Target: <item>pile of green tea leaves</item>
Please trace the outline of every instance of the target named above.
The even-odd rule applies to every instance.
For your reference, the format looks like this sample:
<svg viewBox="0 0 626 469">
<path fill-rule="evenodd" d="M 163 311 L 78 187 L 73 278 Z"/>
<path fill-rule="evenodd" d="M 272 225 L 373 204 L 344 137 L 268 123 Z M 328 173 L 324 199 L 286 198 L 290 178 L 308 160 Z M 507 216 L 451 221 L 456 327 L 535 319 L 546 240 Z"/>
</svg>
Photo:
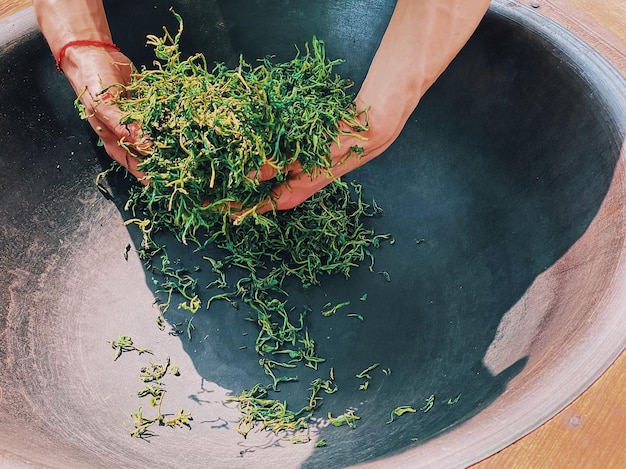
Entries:
<svg viewBox="0 0 626 469">
<path fill-rule="evenodd" d="M 238 68 L 230 69 L 220 63 L 209 72 L 204 56 L 200 53 L 181 61 L 178 43 L 182 33 L 182 19 L 178 16 L 180 27 L 174 38 L 165 30 L 164 37 L 148 36 L 148 43 L 154 47 L 158 68 L 134 74 L 131 85 L 123 87 L 133 99 L 122 99 L 117 103 L 125 115 L 123 123 L 136 122 L 152 136 L 153 148 L 151 154 L 142 160 L 138 169 L 146 173 L 148 182 L 142 195 L 154 212 L 159 212 L 168 224 L 182 228 L 181 240 L 195 236 L 195 230 L 201 226 L 212 229 L 217 215 L 230 213 L 231 204 L 236 204 L 236 211 L 243 214 L 254 213 L 256 206 L 270 196 L 272 186 L 285 180 L 288 166 L 298 161 L 306 175 L 327 172 L 334 165 L 330 157 L 330 144 L 340 136 L 339 121 L 357 132 L 367 129 L 360 122 L 352 97 L 345 92 L 351 84 L 331 71 L 340 61 L 326 61 L 323 42 L 313 38 L 311 48 L 307 43 L 304 54 L 299 53 L 291 62 L 273 64 L 269 58 L 262 59 L 257 67 L 252 67 L 241 58 Z M 256 175 L 262 165 L 268 165 L 277 171 L 275 179 L 261 183 Z"/>
<path fill-rule="evenodd" d="M 256 426 L 273 431 L 304 429 L 322 401 L 321 395 L 338 391 L 331 372 L 330 379 L 314 379 L 302 407 L 294 411 L 270 396 L 283 383 L 296 380 L 294 369 L 301 364 L 315 370 L 326 360 L 319 356 L 307 328 L 306 309 L 295 316 L 284 287 L 285 278 L 295 278 L 306 288 L 319 284 L 322 275 L 341 274 L 348 277 L 351 270 L 365 261 L 372 270 L 374 259 L 370 249 L 389 237 L 364 226 L 364 219 L 382 212 L 375 203 L 364 203 L 361 185 L 335 181 L 293 210 L 262 215 L 253 208 L 270 195 L 272 185 L 285 179 L 287 166 L 298 161 L 307 172 L 328 171 L 332 164 L 329 157 L 330 146 L 341 133 L 338 122 L 346 123 L 356 132 L 363 130 L 352 97 L 346 93 L 348 82 L 333 74 L 332 69 L 339 61 L 326 60 L 323 42 L 315 40 L 290 62 L 274 64 L 266 57 L 254 69 L 242 60 L 235 70 L 218 63 L 210 72 L 201 53 L 182 61 L 179 46 L 183 20 L 176 14 L 180 27 L 174 38 L 164 29 L 164 37 L 147 36 L 157 56 L 156 68 L 138 71 L 115 102 L 125 113 L 126 122 L 137 122 L 152 141 L 152 151 L 140 161 L 139 169 L 147 174 L 148 183 L 134 186 L 125 207 L 135 215 L 127 222 L 138 226 L 143 234 L 140 256 L 159 278 L 161 326 L 169 309 L 175 306 L 194 314 L 217 301 L 227 301 L 245 312 L 258 326 L 256 345 L 260 364 L 268 377 L 267 384 L 256 384 L 230 400 L 237 402 L 243 415 L 237 430 L 245 436 Z M 166 248 L 157 242 L 157 232 L 171 231 L 181 243 L 194 243 L 203 254 L 208 246 L 219 247 L 220 256 L 202 255 L 215 279 L 207 286 L 220 291 L 204 302 L 192 269 L 184 268 L 169 259 Z M 275 180 L 261 183 L 251 174 L 267 163 L 278 171 Z M 358 417 L 349 411 L 342 416 L 331 418 L 331 424 L 353 426 Z M 248 215 L 233 221 L 229 207 L 231 202 L 240 202 Z M 243 273 L 234 281 L 226 276 L 234 268 Z M 194 329 L 188 320 L 188 335 Z M 177 306 L 174 298 L 183 298 Z"/>
</svg>

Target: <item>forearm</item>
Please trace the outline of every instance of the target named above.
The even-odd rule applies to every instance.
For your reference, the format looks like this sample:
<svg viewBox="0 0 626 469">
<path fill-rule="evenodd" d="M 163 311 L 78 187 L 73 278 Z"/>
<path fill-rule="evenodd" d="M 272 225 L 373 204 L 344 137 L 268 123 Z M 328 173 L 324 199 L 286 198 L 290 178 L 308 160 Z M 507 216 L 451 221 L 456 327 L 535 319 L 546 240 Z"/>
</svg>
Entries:
<svg viewBox="0 0 626 469">
<path fill-rule="evenodd" d="M 111 35 L 102 0 L 32 0 L 38 24 L 49 45 L 52 52 L 56 57 L 63 46 L 71 41 L 84 40 L 111 42 Z"/>
<path fill-rule="evenodd" d="M 359 101 L 371 106 L 373 113 L 378 107 L 389 117 L 394 116 L 397 121 L 395 125 L 401 128 L 415 108 L 423 95 L 445 69 L 462 48 L 477 27 L 489 6 L 491 0 L 398 0 L 395 10 L 359 94 Z"/>
</svg>

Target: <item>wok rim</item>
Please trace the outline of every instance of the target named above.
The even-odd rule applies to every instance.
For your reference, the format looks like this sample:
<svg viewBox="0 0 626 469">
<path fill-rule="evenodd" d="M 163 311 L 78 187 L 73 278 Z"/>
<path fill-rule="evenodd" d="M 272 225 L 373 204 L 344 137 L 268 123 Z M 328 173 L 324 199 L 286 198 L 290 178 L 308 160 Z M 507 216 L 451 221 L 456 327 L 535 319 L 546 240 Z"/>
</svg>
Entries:
<svg viewBox="0 0 626 469">
<path fill-rule="evenodd" d="M 355 467 L 380 467 L 382 462 L 383 466 L 396 467 L 444 465 L 448 467 L 465 467 L 476 463 L 494 454 L 535 430 L 568 406 L 601 377 L 626 348 L 626 321 L 612 323 L 610 332 L 597 349 L 603 352 L 576 387 L 571 387 L 568 399 L 557 399 L 539 419 L 531 413 L 526 420 L 516 422 L 512 425 L 508 421 L 501 424 L 496 438 L 491 438 L 488 444 L 476 449 L 484 439 L 484 432 L 475 432 L 475 417 L 452 430 L 422 445 L 382 459 L 361 464 Z M 529 31 L 554 47 L 554 53 L 558 53 L 567 65 L 586 81 L 589 87 L 595 91 L 623 142 L 626 135 L 626 81 L 613 65 L 591 46 L 556 22 L 540 14 L 531 8 L 510 0 L 493 0 L 488 14 Z M 31 6 L 0 21 L 0 45 L 4 51 L 21 41 L 39 33 Z M 622 242 L 616 257 L 616 276 L 626 283 L 626 243 Z M 30 466 L 29 461 L 25 456 L 0 449 L 0 461 L 18 465 Z M 625 164 L 626 146 L 623 146 L 617 165 L 623 168 Z M 619 289 L 612 285 L 606 295 L 618 299 Z M 457 444 L 459 432 L 465 433 L 465 447 Z M 497 407 L 499 399 L 481 412 L 487 412 Z M 614 315 L 625 317 L 624 308 Z"/>
</svg>

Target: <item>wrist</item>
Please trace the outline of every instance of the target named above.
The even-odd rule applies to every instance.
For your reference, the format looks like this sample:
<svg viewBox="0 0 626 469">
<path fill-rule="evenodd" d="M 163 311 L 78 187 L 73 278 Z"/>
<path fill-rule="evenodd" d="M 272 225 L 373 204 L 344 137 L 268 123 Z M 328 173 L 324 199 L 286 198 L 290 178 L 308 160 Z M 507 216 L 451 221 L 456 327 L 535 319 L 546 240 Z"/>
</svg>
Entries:
<svg viewBox="0 0 626 469">
<path fill-rule="evenodd" d="M 63 45 L 55 56 L 56 65 L 58 70 L 63 71 L 63 62 L 70 49 L 91 47 L 117 52 L 119 52 L 119 48 L 111 41 L 81 39 L 70 41 Z M 70 55 L 75 51 L 70 51 Z"/>
<path fill-rule="evenodd" d="M 58 57 L 65 45 L 74 41 L 96 41 L 104 43 L 112 43 L 111 35 L 103 5 L 101 0 L 33 0 L 33 4 L 37 21 L 43 34 L 47 41 L 54 56 Z"/>
</svg>

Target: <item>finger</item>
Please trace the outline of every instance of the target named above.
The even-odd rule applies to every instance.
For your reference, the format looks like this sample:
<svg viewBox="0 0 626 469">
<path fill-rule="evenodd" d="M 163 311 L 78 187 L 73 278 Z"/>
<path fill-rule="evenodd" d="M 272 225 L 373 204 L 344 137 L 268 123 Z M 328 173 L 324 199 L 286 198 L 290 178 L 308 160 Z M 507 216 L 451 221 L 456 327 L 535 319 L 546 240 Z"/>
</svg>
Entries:
<svg viewBox="0 0 626 469">
<path fill-rule="evenodd" d="M 263 164 L 259 169 L 255 171 L 251 171 L 248 175 L 251 179 L 259 181 L 266 181 L 275 178 L 278 173 L 276 169 L 268 164 Z"/>
<path fill-rule="evenodd" d="M 301 172 L 297 173 L 290 173 L 288 181 L 278 184 L 273 187 L 271 196 L 265 199 L 249 210 L 238 211 L 232 214 L 231 217 L 237 225 L 252 212 L 262 214 L 272 211 L 281 210 L 288 210 L 294 208 L 309 198 L 315 193 L 332 182 L 335 179 L 327 173 L 320 174 L 315 176 Z M 298 163 L 296 167 L 301 168 Z M 240 204 L 237 208 L 241 208 Z"/>
<path fill-rule="evenodd" d="M 112 97 L 108 97 L 109 91 L 104 95 L 104 99 L 94 106 L 94 114 L 92 118 L 97 120 L 100 127 L 108 129 L 118 142 L 135 156 L 145 156 L 150 153 L 152 146 L 152 142 L 149 136 L 145 135 L 138 124 L 134 122 L 126 124 L 121 123 L 123 114 L 119 107 L 109 102 Z"/>
<path fill-rule="evenodd" d="M 119 139 L 126 138 L 129 142 L 133 142 L 140 137 L 142 133 L 138 123 L 122 123 L 124 114 L 119 107 L 111 102 L 114 96 L 109 90 L 101 97 L 99 102 L 93 107 L 95 116 L 111 130 Z"/>
<path fill-rule="evenodd" d="M 135 156 L 142 157 L 149 155 L 152 150 L 152 140 L 149 135 L 144 135 L 138 124 L 134 123 L 127 124 L 118 124 L 113 131 L 113 132 L 118 138 L 119 145 L 124 147 Z"/>
<path fill-rule="evenodd" d="M 246 210 L 241 210 L 241 204 L 236 205 L 232 203 L 230 205 L 230 209 L 235 208 L 236 211 L 231 212 L 230 216 L 233 221 L 235 225 L 239 225 L 243 220 L 249 216 L 254 213 L 259 214 L 263 214 L 275 210 L 274 202 L 272 198 L 266 198 L 251 208 Z"/>
<path fill-rule="evenodd" d="M 266 211 L 271 210 L 288 210 L 294 208 L 309 198 L 318 191 L 333 181 L 333 178 L 325 174 L 314 177 L 304 174 L 300 174 L 299 176 L 288 181 L 275 186 L 272 190 L 272 202 L 270 207 L 264 207 Z"/>
<path fill-rule="evenodd" d="M 117 137 L 121 141 L 135 154 L 142 156 L 146 155 L 150 152 L 152 145 L 151 139 L 143 133 L 142 129 L 136 122 L 122 123 L 125 115 L 115 102 L 121 94 L 126 93 L 117 86 L 112 86 L 94 95 L 89 96 L 92 101 L 91 107 L 94 115 L 103 124 L 111 130 Z M 84 105 L 89 106 L 89 101 Z"/>
<path fill-rule="evenodd" d="M 146 174 L 138 170 L 137 167 L 139 161 L 138 157 L 132 154 L 125 148 L 119 144 L 119 141 L 116 135 L 98 119 L 91 117 L 89 121 L 103 143 L 105 150 L 111 158 L 123 166 L 132 174 L 144 184 L 148 182 L 145 178 Z"/>
</svg>

